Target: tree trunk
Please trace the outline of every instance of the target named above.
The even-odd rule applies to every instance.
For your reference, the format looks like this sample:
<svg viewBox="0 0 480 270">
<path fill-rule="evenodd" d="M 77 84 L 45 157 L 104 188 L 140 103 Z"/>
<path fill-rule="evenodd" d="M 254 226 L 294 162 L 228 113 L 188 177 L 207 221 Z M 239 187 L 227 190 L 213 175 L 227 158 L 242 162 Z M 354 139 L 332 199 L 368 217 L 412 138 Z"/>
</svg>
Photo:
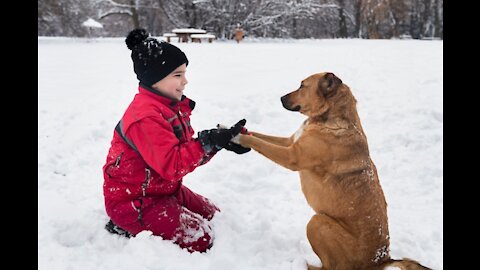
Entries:
<svg viewBox="0 0 480 270">
<path fill-rule="evenodd" d="M 131 4 L 130 10 L 132 14 L 132 20 L 134 28 L 140 28 L 138 12 L 137 11 L 136 0 L 130 0 L 130 6 Z"/>
<path fill-rule="evenodd" d="M 357 36 L 355 37 L 360 38 L 361 38 L 361 14 L 362 0 L 356 0 L 355 5 L 354 3 L 355 24 L 354 28 L 355 26 L 354 32 Z"/>
<path fill-rule="evenodd" d="M 436 32 L 435 35 L 443 39 L 443 33 L 442 28 L 440 24 L 440 13 L 439 15 L 440 9 L 440 5 L 439 0 L 435 0 L 434 7 L 434 24 Z"/>
<path fill-rule="evenodd" d="M 345 14 L 344 13 L 344 9 L 345 5 L 344 0 L 339 0 L 339 37 L 344 38 L 348 37 Z"/>
</svg>

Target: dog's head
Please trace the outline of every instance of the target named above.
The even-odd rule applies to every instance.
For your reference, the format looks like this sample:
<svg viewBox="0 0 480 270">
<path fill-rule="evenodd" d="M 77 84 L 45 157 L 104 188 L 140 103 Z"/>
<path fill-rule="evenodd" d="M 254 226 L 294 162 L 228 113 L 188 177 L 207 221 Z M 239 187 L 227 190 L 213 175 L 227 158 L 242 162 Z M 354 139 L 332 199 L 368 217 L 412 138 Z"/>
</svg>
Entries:
<svg viewBox="0 0 480 270">
<path fill-rule="evenodd" d="M 300 87 L 296 90 L 286 95 L 281 97 L 281 101 L 284 108 L 291 111 L 298 111 L 301 113 L 310 117 L 318 116 L 328 111 L 330 105 L 327 101 L 336 95 L 339 89 L 342 84 L 342 80 L 340 79 L 332 73 L 328 72 L 313 74 L 302 81 Z"/>
</svg>

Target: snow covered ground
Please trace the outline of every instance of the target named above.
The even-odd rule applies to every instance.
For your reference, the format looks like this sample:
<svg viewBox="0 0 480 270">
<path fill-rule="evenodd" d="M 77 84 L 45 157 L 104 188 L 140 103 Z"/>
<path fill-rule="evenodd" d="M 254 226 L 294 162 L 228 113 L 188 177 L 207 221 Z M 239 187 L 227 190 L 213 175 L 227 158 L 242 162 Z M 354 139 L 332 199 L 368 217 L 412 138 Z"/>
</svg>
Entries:
<svg viewBox="0 0 480 270">
<path fill-rule="evenodd" d="M 185 185 L 215 202 L 223 210 L 213 220 L 216 239 L 213 248 L 205 254 L 190 254 L 170 242 L 143 233 L 129 240 L 110 234 L 103 228 L 108 219 L 104 211 L 102 189 L 102 169 L 114 128 L 137 90 L 137 82 L 128 50 L 122 38 L 97 39 L 93 40 L 38 37 L 38 265 L 41 270 L 90 269 L 158 269 L 167 270 L 190 269 L 204 270 L 219 269 L 241 270 L 252 269 L 305 269 L 305 260 L 318 266 L 320 262 L 311 249 L 305 234 L 305 227 L 312 214 L 301 192 L 297 173 L 282 168 L 253 151 L 242 156 L 223 150 L 212 160 L 184 178 Z M 279 97 L 297 88 L 302 79 L 316 72 L 332 71 L 348 85 L 358 100 L 358 111 L 369 142 L 371 156 L 377 167 L 388 205 L 392 258 L 410 257 L 434 269 L 443 269 L 443 41 L 338 39 L 334 40 L 246 40 L 239 44 L 230 41 L 196 44 L 177 44 L 187 55 L 190 61 L 187 71 L 188 83 L 185 94 L 198 103 L 191 118 L 195 131 L 212 128 L 218 123 L 230 125 L 242 118 L 247 118 L 247 129 L 283 136 L 290 136 L 304 119 L 303 115 L 283 109 Z"/>
</svg>

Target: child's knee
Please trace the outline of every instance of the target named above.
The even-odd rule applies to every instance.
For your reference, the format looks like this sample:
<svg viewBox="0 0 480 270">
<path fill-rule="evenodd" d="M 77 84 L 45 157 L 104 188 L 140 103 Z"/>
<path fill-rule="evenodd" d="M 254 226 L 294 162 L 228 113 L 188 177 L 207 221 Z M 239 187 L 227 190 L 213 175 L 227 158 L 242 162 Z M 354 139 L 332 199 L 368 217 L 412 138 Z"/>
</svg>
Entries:
<svg viewBox="0 0 480 270">
<path fill-rule="evenodd" d="M 220 210 L 216 205 L 211 202 L 206 198 L 204 198 L 205 200 L 205 204 L 203 208 L 203 212 L 202 213 L 198 213 L 200 214 L 205 218 L 208 220 L 211 220 L 214 216 L 217 211 L 220 212 Z"/>
<path fill-rule="evenodd" d="M 177 231 L 174 239 L 176 243 L 183 248 L 185 248 L 190 252 L 204 252 L 210 248 L 213 244 L 213 231 L 208 221 L 207 221 L 198 215 L 190 212 L 185 212 L 180 215 L 180 225 Z"/>
<path fill-rule="evenodd" d="M 199 237 L 196 241 L 191 242 L 187 241 L 184 240 L 186 239 L 182 239 L 182 241 L 178 243 L 181 247 L 186 249 L 190 252 L 205 252 L 213 246 L 213 240 L 211 236 L 207 233 L 204 233 L 203 236 Z"/>
<path fill-rule="evenodd" d="M 208 220 L 211 220 L 216 212 L 220 210 L 216 205 L 207 198 L 192 191 L 187 187 L 182 185 L 179 191 L 176 195 L 176 197 L 180 205 L 184 206 L 184 207 L 193 212 L 199 214 L 204 218 Z"/>
</svg>

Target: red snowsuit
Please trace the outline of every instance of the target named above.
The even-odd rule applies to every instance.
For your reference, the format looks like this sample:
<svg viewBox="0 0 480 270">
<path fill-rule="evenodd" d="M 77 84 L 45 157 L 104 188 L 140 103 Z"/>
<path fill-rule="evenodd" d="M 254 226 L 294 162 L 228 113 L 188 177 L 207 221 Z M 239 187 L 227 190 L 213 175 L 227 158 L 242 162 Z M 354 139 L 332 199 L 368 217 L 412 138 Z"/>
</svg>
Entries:
<svg viewBox="0 0 480 270">
<path fill-rule="evenodd" d="M 104 184 L 103 188 L 106 212 L 114 223 L 134 235 L 144 230 L 150 230 L 154 234 L 173 241 L 191 252 L 207 250 L 213 243 L 211 229 L 205 219 L 210 220 L 219 209 L 205 198 L 193 192 L 182 184 L 182 177 L 210 160 L 215 153 L 206 153 L 198 140 L 193 139 L 194 131 L 190 125 L 190 115 L 196 103 L 183 96 L 181 101 L 174 101 L 141 84 L 139 90 L 116 127 L 103 171 L 104 175 Z"/>
</svg>

